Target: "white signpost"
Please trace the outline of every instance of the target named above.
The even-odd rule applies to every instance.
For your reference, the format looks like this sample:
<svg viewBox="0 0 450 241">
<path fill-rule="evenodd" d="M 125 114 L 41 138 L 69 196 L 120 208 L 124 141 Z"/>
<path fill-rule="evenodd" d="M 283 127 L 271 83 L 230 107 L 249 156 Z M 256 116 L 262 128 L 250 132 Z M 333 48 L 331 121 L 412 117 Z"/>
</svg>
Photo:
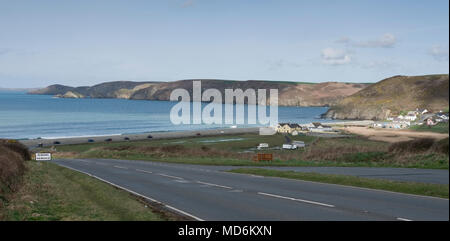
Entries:
<svg viewBox="0 0 450 241">
<path fill-rule="evenodd" d="M 36 153 L 35 158 L 36 156 L 36 161 L 50 161 L 51 159 L 51 153 Z"/>
</svg>

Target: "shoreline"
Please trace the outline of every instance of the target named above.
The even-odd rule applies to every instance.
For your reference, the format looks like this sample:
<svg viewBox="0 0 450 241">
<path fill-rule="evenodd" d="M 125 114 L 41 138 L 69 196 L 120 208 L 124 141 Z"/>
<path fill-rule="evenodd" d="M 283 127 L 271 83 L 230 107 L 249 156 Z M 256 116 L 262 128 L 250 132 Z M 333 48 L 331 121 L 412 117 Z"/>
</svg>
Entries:
<svg viewBox="0 0 450 241">
<path fill-rule="evenodd" d="M 201 136 L 216 136 L 238 134 L 250 134 L 259 133 L 260 127 L 240 127 L 236 128 L 224 128 L 202 129 L 193 130 L 171 131 L 162 131 L 127 134 L 116 134 L 94 135 L 88 135 L 69 137 L 42 138 L 40 139 L 21 139 L 16 141 L 18 141 L 30 148 L 35 148 L 40 146 L 47 147 L 57 145 L 80 144 L 110 142 L 137 141 L 159 139 L 172 139 Z M 369 125 L 374 121 L 343 121 L 341 122 L 320 122 L 323 124 L 334 126 L 365 126 Z"/>
</svg>

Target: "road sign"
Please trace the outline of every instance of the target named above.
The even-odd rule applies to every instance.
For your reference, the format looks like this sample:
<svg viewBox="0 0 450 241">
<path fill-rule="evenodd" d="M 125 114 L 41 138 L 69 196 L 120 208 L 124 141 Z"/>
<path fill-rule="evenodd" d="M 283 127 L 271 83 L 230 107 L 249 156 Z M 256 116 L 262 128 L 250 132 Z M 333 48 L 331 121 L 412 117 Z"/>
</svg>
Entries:
<svg viewBox="0 0 450 241">
<path fill-rule="evenodd" d="M 36 156 L 36 161 L 50 161 L 51 159 L 51 153 L 36 153 L 35 158 Z"/>
<path fill-rule="evenodd" d="M 256 161 L 272 161 L 273 159 L 273 155 L 270 153 L 259 153 L 253 157 L 253 160 Z"/>
</svg>

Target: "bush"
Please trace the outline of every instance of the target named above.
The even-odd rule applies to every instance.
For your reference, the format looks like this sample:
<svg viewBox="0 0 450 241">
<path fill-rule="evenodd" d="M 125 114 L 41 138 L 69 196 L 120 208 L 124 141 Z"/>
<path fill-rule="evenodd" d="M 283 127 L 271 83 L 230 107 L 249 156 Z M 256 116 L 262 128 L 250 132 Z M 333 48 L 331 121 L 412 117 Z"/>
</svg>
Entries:
<svg viewBox="0 0 450 241">
<path fill-rule="evenodd" d="M 31 156 L 26 147 L 20 143 L 15 141 L 5 140 L 0 140 L 0 197 L 6 193 L 12 191 L 16 191 L 19 185 L 21 179 L 26 169 L 24 161 L 26 160 L 30 160 Z"/>
<path fill-rule="evenodd" d="M 405 141 L 394 143 L 390 145 L 388 150 L 389 152 L 400 153 L 419 153 L 428 151 L 435 144 L 435 140 L 434 139 L 426 138 L 420 138 L 422 139 L 418 139 L 407 141 Z"/>
<path fill-rule="evenodd" d="M 1 145 L 10 150 L 19 154 L 23 159 L 24 160 L 31 160 L 31 156 L 29 151 L 27 147 L 21 143 L 14 140 L 0 140 L 0 145 Z"/>
<path fill-rule="evenodd" d="M 442 153 L 448 155 L 449 153 L 449 138 L 447 138 L 439 141 L 435 142 L 431 149 L 432 149 L 433 153 L 434 152 Z"/>
<path fill-rule="evenodd" d="M 22 176 L 25 172 L 25 167 L 24 162 L 22 158 L 19 154 L 4 147 L 0 145 L 0 196 L 5 193 L 12 191 L 16 191 L 19 185 Z"/>
</svg>

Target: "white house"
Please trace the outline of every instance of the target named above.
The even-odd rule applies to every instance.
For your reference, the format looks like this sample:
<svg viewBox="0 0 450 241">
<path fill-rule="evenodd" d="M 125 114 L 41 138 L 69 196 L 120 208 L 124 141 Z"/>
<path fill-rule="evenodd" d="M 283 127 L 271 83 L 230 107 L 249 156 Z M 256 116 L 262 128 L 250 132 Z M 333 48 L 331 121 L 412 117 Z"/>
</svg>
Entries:
<svg viewBox="0 0 450 241">
<path fill-rule="evenodd" d="M 421 115 L 425 114 L 429 112 L 427 109 L 416 109 L 417 112 Z"/>
<path fill-rule="evenodd" d="M 403 120 L 404 118 L 404 120 L 415 121 L 417 118 L 418 117 L 414 114 L 407 114 L 409 115 L 404 116 Z"/>
</svg>

